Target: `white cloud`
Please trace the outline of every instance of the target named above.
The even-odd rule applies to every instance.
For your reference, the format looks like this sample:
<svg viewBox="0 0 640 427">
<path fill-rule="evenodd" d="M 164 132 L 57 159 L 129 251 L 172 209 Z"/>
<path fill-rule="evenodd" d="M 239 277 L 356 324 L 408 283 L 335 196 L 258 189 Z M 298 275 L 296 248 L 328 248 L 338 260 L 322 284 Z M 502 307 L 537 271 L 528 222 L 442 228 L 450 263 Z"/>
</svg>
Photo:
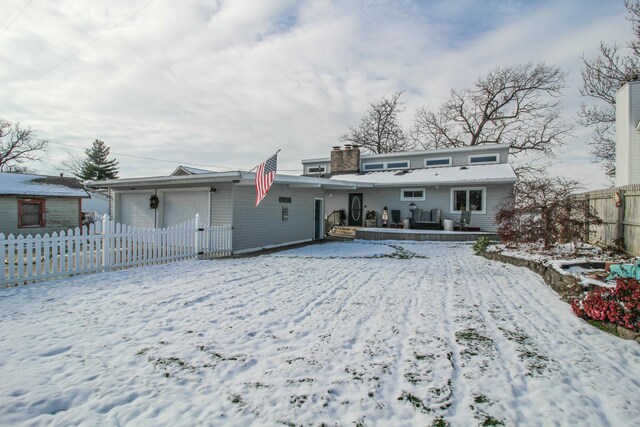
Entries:
<svg viewBox="0 0 640 427">
<path fill-rule="evenodd" d="M 250 168 L 281 147 L 280 166 L 284 169 L 300 169 L 299 159 L 326 155 L 349 124 L 356 124 L 370 102 L 400 89 L 406 89 L 407 112 L 403 119 L 408 125 L 417 106 L 440 103 L 453 87 L 466 87 L 490 68 L 507 63 L 544 60 L 569 70 L 569 89 L 563 102 L 570 120 L 578 104 L 580 54 L 594 52 L 600 39 L 621 43 L 631 36 L 623 5 L 602 0 L 554 2 L 550 1 L 431 2 L 337 1 L 251 1 L 157 0 L 144 7 L 148 1 L 100 0 L 85 2 L 61 0 L 33 3 L 0 40 L 0 53 L 6 60 L 0 68 L 0 117 L 29 125 L 54 142 L 88 147 L 94 138 L 104 139 L 114 152 L 195 164 Z M 599 176 L 592 185 L 596 186 L 607 181 L 597 167 L 590 163 L 583 132 L 569 143 L 560 171 L 576 176 Z M 174 169 L 173 165 L 119 157 L 122 176 L 164 174 Z M 55 173 L 66 148 L 52 145 L 48 162 L 36 167 L 46 173 Z M 40 80 L 33 80 L 99 36 L 103 36 Z M 15 16 L 24 5 L 23 0 L 9 0 L 5 16 Z M 139 13 L 123 22 L 125 18 L 143 6 Z"/>
</svg>

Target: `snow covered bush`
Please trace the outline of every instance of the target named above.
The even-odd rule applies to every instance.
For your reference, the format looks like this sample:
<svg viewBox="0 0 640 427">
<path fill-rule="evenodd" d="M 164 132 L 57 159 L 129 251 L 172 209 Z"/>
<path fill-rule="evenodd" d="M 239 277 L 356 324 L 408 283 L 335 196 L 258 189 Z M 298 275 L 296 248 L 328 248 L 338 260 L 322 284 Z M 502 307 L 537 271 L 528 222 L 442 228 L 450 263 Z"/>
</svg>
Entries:
<svg viewBox="0 0 640 427">
<path fill-rule="evenodd" d="M 634 331 L 640 331 L 640 283 L 634 279 L 620 279 L 616 279 L 616 288 L 598 288 L 589 292 L 582 298 L 573 300 L 571 304 L 573 311 L 581 318 L 603 321 L 607 321 Z"/>
</svg>

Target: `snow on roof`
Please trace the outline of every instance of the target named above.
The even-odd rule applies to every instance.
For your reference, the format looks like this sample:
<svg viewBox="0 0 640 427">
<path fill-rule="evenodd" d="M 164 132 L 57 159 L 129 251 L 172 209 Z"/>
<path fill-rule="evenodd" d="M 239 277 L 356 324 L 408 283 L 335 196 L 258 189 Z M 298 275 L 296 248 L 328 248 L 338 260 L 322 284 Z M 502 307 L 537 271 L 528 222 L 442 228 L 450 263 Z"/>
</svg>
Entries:
<svg viewBox="0 0 640 427">
<path fill-rule="evenodd" d="M 77 197 L 84 198 L 89 197 L 82 185 L 77 179 L 71 178 L 39 175 L 4 173 L 0 173 L 0 195 L 48 196 L 69 197 Z"/>
<path fill-rule="evenodd" d="M 361 183 L 369 183 L 382 186 L 420 184 L 458 184 L 467 183 L 500 182 L 511 183 L 517 180 L 516 174 L 509 163 L 499 164 L 429 168 L 405 170 L 378 171 L 359 174 L 341 174 L 332 176 L 331 179 Z"/>
</svg>

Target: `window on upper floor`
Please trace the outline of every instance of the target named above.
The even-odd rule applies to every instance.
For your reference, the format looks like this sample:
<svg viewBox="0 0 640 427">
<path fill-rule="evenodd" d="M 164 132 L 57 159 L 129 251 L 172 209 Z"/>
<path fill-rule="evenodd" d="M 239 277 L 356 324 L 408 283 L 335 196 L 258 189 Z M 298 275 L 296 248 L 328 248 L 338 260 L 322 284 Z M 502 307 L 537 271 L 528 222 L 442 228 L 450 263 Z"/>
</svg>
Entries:
<svg viewBox="0 0 640 427">
<path fill-rule="evenodd" d="M 488 164 L 499 163 L 500 159 L 499 153 L 491 153 L 493 154 L 471 155 L 468 156 L 468 162 L 470 165 L 475 164 Z"/>
<path fill-rule="evenodd" d="M 18 228 L 41 227 L 45 227 L 45 199 L 18 199 Z"/>
<path fill-rule="evenodd" d="M 404 169 L 408 169 L 411 163 L 407 160 L 405 161 L 378 162 L 374 163 L 362 163 L 362 171 L 385 170 Z"/>
<path fill-rule="evenodd" d="M 307 170 L 307 173 L 311 174 L 314 173 L 326 173 L 326 166 L 324 165 L 318 165 L 316 166 L 309 166 Z"/>
<path fill-rule="evenodd" d="M 451 166 L 452 162 L 452 158 L 450 157 L 443 157 L 441 158 L 429 158 L 425 159 L 424 164 L 425 162 L 425 167 L 434 167 Z"/>
</svg>

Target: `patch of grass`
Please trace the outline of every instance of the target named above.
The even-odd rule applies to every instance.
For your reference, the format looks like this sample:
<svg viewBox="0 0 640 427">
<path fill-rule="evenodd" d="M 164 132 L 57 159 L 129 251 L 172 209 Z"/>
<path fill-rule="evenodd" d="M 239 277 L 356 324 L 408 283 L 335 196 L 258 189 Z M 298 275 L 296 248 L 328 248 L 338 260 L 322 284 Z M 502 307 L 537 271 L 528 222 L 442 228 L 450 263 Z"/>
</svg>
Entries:
<svg viewBox="0 0 640 427">
<path fill-rule="evenodd" d="M 313 383 L 315 379 L 311 378 L 301 378 L 299 379 L 291 379 L 287 380 L 288 385 L 289 384 L 304 383 Z"/>
<path fill-rule="evenodd" d="M 261 388 L 269 388 L 270 386 L 266 384 L 259 382 L 251 383 L 245 382 L 244 385 L 250 388 L 260 389 Z"/>
<path fill-rule="evenodd" d="M 421 382 L 420 375 L 416 373 L 410 372 L 406 373 L 405 373 L 404 377 L 406 380 L 408 382 L 412 384 L 417 384 Z"/>
<path fill-rule="evenodd" d="M 507 339 L 517 344 L 518 354 L 521 360 L 525 361 L 527 364 L 527 376 L 541 375 L 546 370 L 549 360 L 547 356 L 540 354 L 535 347 L 531 338 L 522 332 L 518 331 L 513 331 L 500 327 L 499 329 L 502 331 Z"/>
<path fill-rule="evenodd" d="M 474 396 L 474 402 L 478 404 L 487 403 L 491 401 L 485 395 L 481 394 Z"/>
<path fill-rule="evenodd" d="M 307 401 L 308 397 L 307 395 L 294 395 L 290 397 L 290 401 L 289 402 L 298 406 L 299 407 L 301 406 Z"/>
<path fill-rule="evenodd" d="M 441 417 L 437 418 L 432 422 L 431 427 L 449 427 L 450 425 L 446 420 Z"/>
<path fill-rule="evenodd" d="M 484 419 L 480 425 L 484 427 L 493 426 L 505 426 L 504 422 L 486 414 Z"/>
<path fill-rule="evenodd" d="M 228 399 L 233 403 L 238 405 L 240 406 L 244 406 L 245 404 L 244 400 L 243 400 L 241 395 L 237 394 L 231 394 Z"/>
<path fill-rule="evenodd" d="M 606 323 L 601 321 L 590 319 L 586 319 L 587 322 L 591 325 L 605 332 L 612 334 L 616 336 L 619 336 L 616 325 L 611 323 Z"/>
<path fill-rule="evenodd" d="M 146 347 L 140 350 L 135 354 L 138 356 L 142 356 L 146 354 L 150 349 L 151 348 Z"/>
<path fill-rule="evenodd" d="M 365 417 L 361 417 L 361 418 L 353 422 L 355 426 L 356 427 L 365 427 L 364 418 Z"/>
<path fill-rule="evenodd" d="M 401 396 L 396 400 L 402 401 L 406 400 L 410 403 L 417 409 L 424 413 L 428 413 L 431 412 L 431 409 L 424 405 L 421 399 L 414 395 L 408 392 L 403 390 Z"/>
<path fill-rule="evenodd" d="M 476 329 L 470 328 L 455 332 L 456 342 L 467 347 L 460 353 L 464 356 L 474 356 L 482 354 L 486 354 L 489 349 L 493 346 L 494 342 L 488 337 L 481 334 Z"/>
</svg>

